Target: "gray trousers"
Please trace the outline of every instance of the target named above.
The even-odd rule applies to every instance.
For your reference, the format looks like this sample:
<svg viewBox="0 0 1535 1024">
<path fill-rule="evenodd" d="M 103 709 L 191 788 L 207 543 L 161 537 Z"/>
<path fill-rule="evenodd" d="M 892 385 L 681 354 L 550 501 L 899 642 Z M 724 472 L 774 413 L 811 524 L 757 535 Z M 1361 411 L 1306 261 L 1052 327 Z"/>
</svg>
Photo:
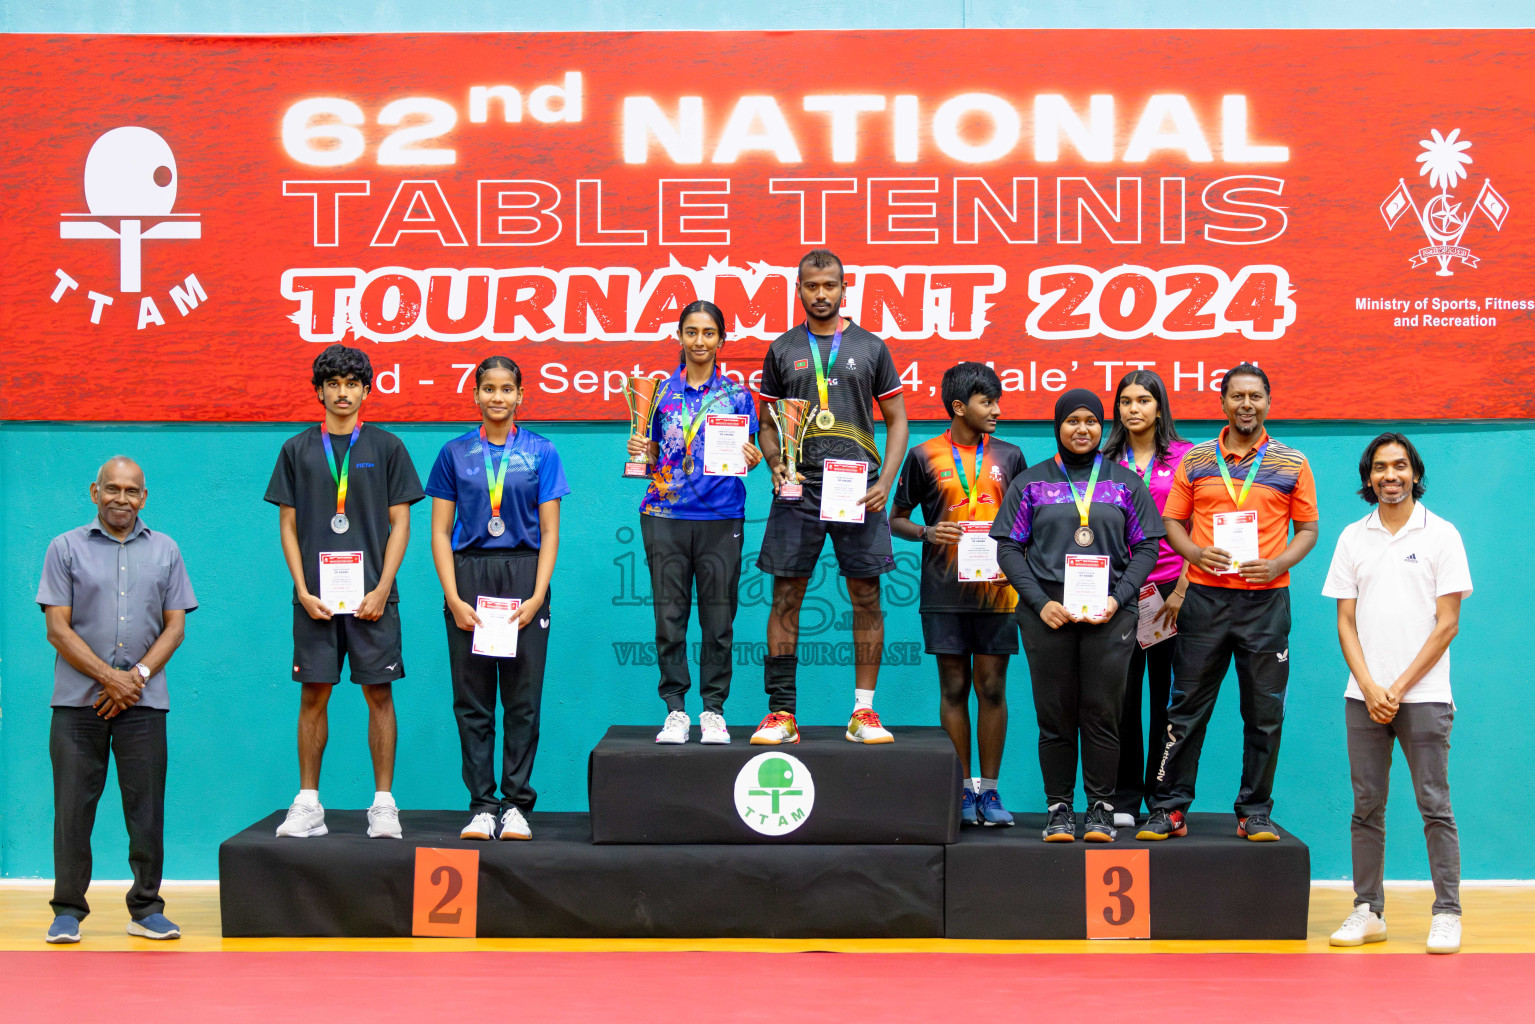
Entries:
<svg viewBox="0 0 1535 1024">
<path fill-rule="evenodd" d="M 1454 712 L 1450 703 L 1402 703 L 1392 723 L 1384 725 L 1372 721 L 1363 700 L 1346 699 L 1346 721 L 1354 807 L 1351 823 L 1355 905 L 1367 904 L 1376 915 L 1383 912 L 1385 813 L 1394 740 L 1400 742 L 1411 775 L 1418 807 L 1423 819 L 1428 858 L 1435 895 L 1433 913 L 1462 913 L 1458 894 L 1461 868 L 1458 832 L 1451 807 L 1448 779 L 1448 750 Z"/>
</svg>

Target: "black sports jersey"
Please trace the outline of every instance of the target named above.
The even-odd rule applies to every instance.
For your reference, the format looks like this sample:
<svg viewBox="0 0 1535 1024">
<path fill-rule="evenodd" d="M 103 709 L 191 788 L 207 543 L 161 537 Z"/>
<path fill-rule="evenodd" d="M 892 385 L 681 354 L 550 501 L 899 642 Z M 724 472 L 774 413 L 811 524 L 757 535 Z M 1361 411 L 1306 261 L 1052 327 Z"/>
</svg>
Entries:
<svg viewBox="0 0 1535 1024">
<path fill-rule="evenodd" d="M 350 435 L 331 435 L 336 456 L 350 460 L 345 513 L 350 523 L 346 533 L 332 532 L 331 519 L 336 513 L 337 486 L 332 478 L 320 433 L 323 427 L 311 427 L 284 442 L 265 496 L 267 502 L 296 509 L 296 528 L 307 588 L 311 594 L 319 596 L 319 552 L 362 550 L 365 570 L 365 588 L 370 591 L 377 587 L 390 530 L 389 506 L 414 503 L 426 496 L 408 453 L 396 435 L 365 423 L 351 452 L 346 451 Z M 398 601 L 397 583 L 391 586 L 390 602 Z"/>
<path fill-rule="evenodd" d="M 798 469 L 808 477 L 820 477 L 824 459 L 869 461 L 871 480 L 878 471 L 882 459 L 874 440 L 874 402 L 899 393 L 903 386 L 884 341 L 849 320 L 844 328 L 835 364 L 827 365 L 834 336 L 816 336 L 828 383 L 828 402 L 837 422 L 827 431 L 810 424 Z M 804 322 L 774 340 L 765 356 L 760 386 L 761 398 L 769 401 L 784 398 L 806 399 L 812 403 L 812 418 L 820 403 L 816 375 L 810 350 L 810 332 Z"/>
</svg>

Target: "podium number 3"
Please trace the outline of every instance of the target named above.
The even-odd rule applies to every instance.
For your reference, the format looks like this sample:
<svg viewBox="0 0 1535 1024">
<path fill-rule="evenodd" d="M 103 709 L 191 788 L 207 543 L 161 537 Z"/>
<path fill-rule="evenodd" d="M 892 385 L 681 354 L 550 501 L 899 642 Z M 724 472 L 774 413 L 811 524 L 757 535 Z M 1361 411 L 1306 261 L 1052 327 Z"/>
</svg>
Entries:
<svg viewBox="0 0 1535 1024">
<path fill-rule="evenodd" d="M 479 856 L 478 850 L 417 848 L 415 860 L 411 935 L 419 936 L 472 937 L 476 936 Z"/>
<path fill-rule="evenodd" d="M 1085 932 L 1088 939 L 1127 938 L 1150 938 L 1150 852 L 1146 850 L 1111 850 L 1084 851 L 1085 884 Z"/>
</svg>

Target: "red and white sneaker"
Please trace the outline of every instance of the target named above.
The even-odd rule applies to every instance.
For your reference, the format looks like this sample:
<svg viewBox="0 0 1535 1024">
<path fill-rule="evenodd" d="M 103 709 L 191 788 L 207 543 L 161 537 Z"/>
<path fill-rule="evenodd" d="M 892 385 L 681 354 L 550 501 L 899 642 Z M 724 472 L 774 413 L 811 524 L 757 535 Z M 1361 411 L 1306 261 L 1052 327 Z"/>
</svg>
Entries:
<svg viewBox="0 0 1535 1024">
<path fill-rule="evenodd" d="M 846 733 L 846 740 L 868 744 L 880 744 L 893 742 L 893 734 L 882 726 L 878 715 L 874 710 L 866 708 L 853 711 Z"/>
<path fill-rule="evenodd" d="M 760 724 L 758 730 L 751 736 L 750 743 L 756 745 L 778 745 L 784 743 L 800 743 L 800 737 L 794 715 L 784 712 L 774 712 L 767 715 Z"/>
</svg>

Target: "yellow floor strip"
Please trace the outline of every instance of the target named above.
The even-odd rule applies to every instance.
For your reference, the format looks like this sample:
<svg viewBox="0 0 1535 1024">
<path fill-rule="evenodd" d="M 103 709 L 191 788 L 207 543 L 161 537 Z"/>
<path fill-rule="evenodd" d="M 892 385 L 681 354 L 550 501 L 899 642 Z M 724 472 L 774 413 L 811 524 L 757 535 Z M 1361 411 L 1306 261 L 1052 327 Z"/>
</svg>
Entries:
<svg viewBox="0 0 1535 1024">
<path fill-rule="evenodd" d="M 220 933 L 217 885 L 166 885 L 167 914 L 183 928 L 183 939 L 160 943 L 127 936 L 122 887 L 91 890 L 94 912 L 82 925 L 83 942 L 75 946 L 49 947 L 41 941 L 51 920 L 48 887 L 0 882 L 0 950 L 185 951 L 385 951 L 408 952 L 508 951 L 547 952 L 682 951 L 902 953 L 1176 953 L 1201 952 L 1381 954 L 1423 952 L 1428 929 L 1433 892 L 1418 886 L 1388 887 L 1386 913 L 1391 940 L 1356 949 L 1330 949 L 1327 938 L 1349 912 L 1353 896 L 1346 887 L 1312 886 L 1308 939 L 1289 941 L 978 941 L 939 939 L 424 939 L 223 938 Z M 1535 887 L 1464 888 L 1464 952 L 1535 953 Z"/>
</svg>

